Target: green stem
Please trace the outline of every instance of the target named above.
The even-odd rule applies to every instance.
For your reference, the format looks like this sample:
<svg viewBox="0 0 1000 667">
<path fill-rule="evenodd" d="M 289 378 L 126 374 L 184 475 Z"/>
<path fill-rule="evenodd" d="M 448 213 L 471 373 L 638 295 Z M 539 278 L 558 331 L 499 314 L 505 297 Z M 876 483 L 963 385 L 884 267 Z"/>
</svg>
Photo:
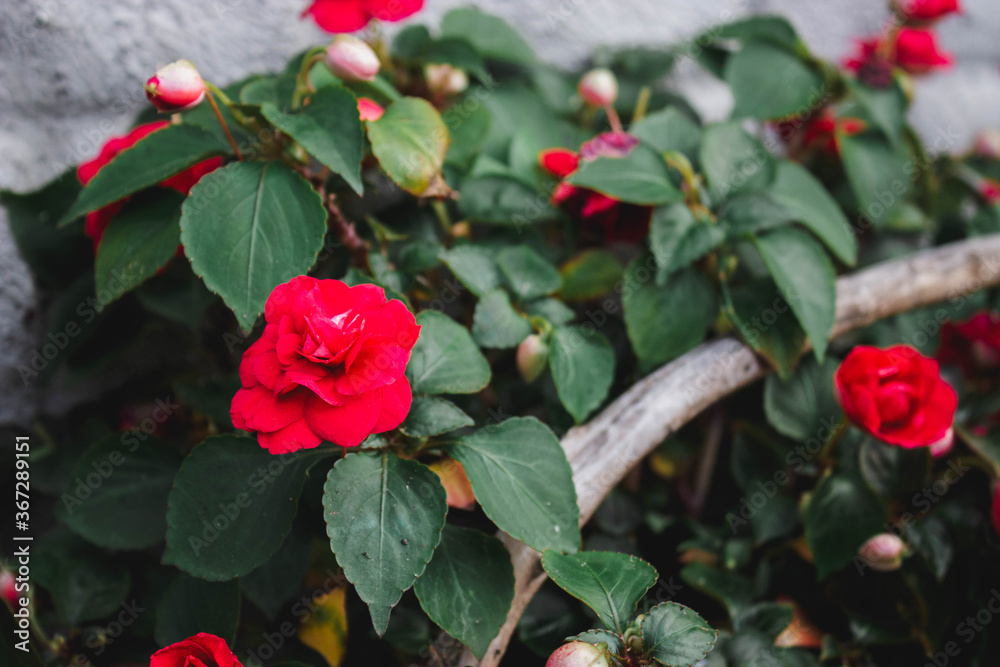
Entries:
<svg viewBox="0 0 1000 667">
<path fill-rule="evenodd" d="M 214 95 L 217 93 L 227 106 L 231 104 L 226 96 L 213 85 L 209 84 L 206 96 L 212 109 L 230 144 L 238 160 L 243 161 L 243 156 L 227 124 L 215 99 Z"/>
<path fill-rule="evenodd" d="M 315 47 L 307 52 L 303 57 L 302 65 L 296 77 L 296 85 L 293 95 L 292 108 L 298 108 L 305 96 L 312 92 L 315 92 L 309 79 L 310 72 L 313 66 L 322 59 L 325 53 L 325 48 L 321 47 Z"/>
</svg>

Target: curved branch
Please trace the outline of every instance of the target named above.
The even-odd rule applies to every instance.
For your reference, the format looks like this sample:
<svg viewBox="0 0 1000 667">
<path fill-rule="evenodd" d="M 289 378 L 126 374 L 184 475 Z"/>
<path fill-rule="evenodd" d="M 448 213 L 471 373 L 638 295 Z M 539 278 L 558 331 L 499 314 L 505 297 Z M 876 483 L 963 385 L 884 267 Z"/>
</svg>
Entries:
<svg viewBox="0 0 1000 667">
<path fill-rule="evenodd" d="M 770 371 L 751 349 L 732 337 L 709 341 L 639 381 L 588 423 L 570 430 L 561 441 L 572 466 L 583 525 L 614 486 L 664 439 L 718 400 L 766 375 Z M 947 300 L 952 300 L 1000 283 L 1000 234 L 968 240 L 916 253 L 905 258 L 882 263 L 837 280 L 837 309 L 833 337 L 857 329 L 886 317 Z M 538 552 L 506 535 L 501 535 L 515 568 L 515 597 L 506 621 L 478 667 L 497 667 L 524 610 L 545 579 Z M 474 656 L 466 651 L 456 665 L 477 664 Z"/>
</svg>

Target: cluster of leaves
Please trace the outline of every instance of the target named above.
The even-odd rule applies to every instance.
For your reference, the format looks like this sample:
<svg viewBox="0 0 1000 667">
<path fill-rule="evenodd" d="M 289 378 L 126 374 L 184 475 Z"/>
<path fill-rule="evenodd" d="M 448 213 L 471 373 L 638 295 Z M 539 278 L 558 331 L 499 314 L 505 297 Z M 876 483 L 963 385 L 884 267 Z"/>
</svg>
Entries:
<svg viewBox="0 0 1000 667">
<path fill-rule="evenodd" d="M 620 79 L 619 111 L 639 145 L 625 156 L 584 162 L 567 183 L 650 211 L 648 239 L 608 247 L 597 232 L 551 203 L 553 181 L 537 164 L 543 148 L 575 149 L 604 129 L 605 116 L 582 107 L 573 90 L 579 76 L 544 65 L 509 25 L 470 8 L 447 13 L 437 34 L 420 25 L 405 28 L 387 45 L 384 71 L 374 82 L 342 82 L 307 51 L 277 74 L 254 76 L 226 87 L 222 113 L 239 147 L 239 157 L 205 104 L 116 157 L 83 189 L 69 172 L 35 194 L 2 194 L 21 250 L 42 285 L 58 294 L 49 325 L 56 354 L 41 353 L 20 369 L 26 382 L 70 382 L 94 375 L 116 378 L 106 397 L 38 427 L 34 477 L 51 529 L 38 541 L 33 568 L 38 625 L 60 635 L 46 647 L 58 660 L 104 653 L 124 662 L 197 632 L 215 633 L 256 659 L 265 637 L 288 624 L 301 641 L 268 642 L 270 654 L 337 667 L 349 645 L 363 664 L 389 664 L 391 648 L 411 657 L 431 644 L 431 621 L 482 656 L 507 617 L 514 592 L 514 571 L 497 529 L 539 551 L 551 580 L 594 612 L 586 617 L 557 590 L 542 589 L 519 626 L 517 651 L 545 654 L 568 636 L 603 646 L 622 664 L 753 664 L 816 665 L 821 660 L 880 660 L 891 650 L 916 656 L 956 634 L 954 618 L 996 584 L 983 537 L 983 479 L 1000 461 L 988 439 L 966 431 L 959 456 L 938 462 L 844 431 L 830 380 L 839 353 L 852 343 L 909 341 L 932 353 L 937 334 L 926 327 L 997 303 L 987 294 L 880 323 L 827 350 L 835 318 L 837 271 L 937 243 L 1000 230 L 1000 211 L 981 194 L 981 183 L 1000 174 L 996 159 L 930 158 L 904 117 L 909 102 L 902 73 L 886 89 L 871 88 L 812 56 L 786 20 L 760 16 L 709 31 L 684 48 L 733 89 L 733 119 L 709 124 L 660 84 L 677 53 L 634 48 L 595 56 Z M 273 457 L 232 427 L 228 412 L 240 356 L 275 285 L 305 274 L 378 285 L 416 311 L 422 331 L 406 371 L 415 399 L 404 425 L 348 454 L 329 446 Z M 719 469 L 707 508 L 689 501 L 701 423 L 666 441 L 627 489 L 614 492 L 582 533 L 576 490 L 558 435 L 586 419 L 635 379 L 715 336 L 734 332 L 775 367 L 777 374 L 723 406 L 729 470 Z M 904 532 L 918 554 L 898 573 L 860 577 L 851 565 L 861 543 L 908 512 L 917 519 Z M 455 97 L 428 95 L 421 68 L 442 63 L 466 70 L 474 83 Z M 437 465 L 460 462 L 479 506 L 475 512 L 452 512 Z M 803 131 L 823 112 L 860 120 L 863 132 L 833 131 L 834 152 L 803 142 Z M 183 197 L 154 185 L 214 155 L 227 160 Z M 527 384 L 517 372 L 515 349 L 534 334 L 548 351 L 541 380 Z M 80 217 L 128 196 L 93 257 Z M 666 573 L 681 571 L 686 599 L 709 620 L 650 591 L 659 574 L 636 550 Z M 800 608 L 823 631 L 816 644 L 781 639 Z M 349 581 L 384 644 L 346 628 L 366 612 L 343 593 Z M 992 391 L 982 393 L 965 419 L 971 430 L 994 408 Z M 964 659 L 982 665 L 997 645 L 983 632 Z M 977 461 L 943 495 L 935 484 L 966 459 Z M 381 119 L 360 121 L 358 95 L 386 106 Z M 128 605 L 142 609 L 124 627 L 110 631 Z M 930 488 L 937 498 L 923 514 L 915 493 Z"/>
</svg>

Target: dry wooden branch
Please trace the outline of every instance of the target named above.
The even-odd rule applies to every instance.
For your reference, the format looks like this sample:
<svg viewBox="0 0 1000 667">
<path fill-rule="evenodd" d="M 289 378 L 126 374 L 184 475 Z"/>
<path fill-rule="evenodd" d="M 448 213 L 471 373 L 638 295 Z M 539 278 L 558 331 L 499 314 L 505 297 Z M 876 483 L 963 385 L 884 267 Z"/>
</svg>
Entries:
<svg viewBox="0 0 1000 667">
<path fill-rule="evenodd" d="M 704 344 L 639 381 L 591 421 L 568 432 L 561 441 L 572 467 L 581 513 L 581 525 L 587 521 L 614 486 L 664 439 L 718 400 L 766 375 L 769 370 L 748 346 L 732 338 L 722 338 Z M 837 280 L 837 316 L 832 335 L 836 336 L 872 323 L 882 318 L 948 300 L 954 300 L 981 289 L 1000 284 L 1000 235 L 991 235 L 916 253 L 903 259 L 885 262 Z M 540 554 L 505 534 L 501 537 L 511 554 L 516 577 L 514 602 L 503 627 L 478 667 L 497 667 L 523 612 L 546 576 L 540 565 Z M 467 650 L 454 665 L 477 665 L 475 657 Z"/>
</svg>

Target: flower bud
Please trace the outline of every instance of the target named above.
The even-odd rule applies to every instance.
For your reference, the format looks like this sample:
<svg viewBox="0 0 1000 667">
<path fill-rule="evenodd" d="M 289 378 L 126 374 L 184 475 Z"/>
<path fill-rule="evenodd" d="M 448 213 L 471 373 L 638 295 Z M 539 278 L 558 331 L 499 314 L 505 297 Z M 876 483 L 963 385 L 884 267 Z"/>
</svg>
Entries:
<svg viewBox="0 0 1000 667">
<path fill-rule="evenodd" d="M 1000 158 L 1000 131 L 993 129 L 986 129 L 977 134 L 974 141 L 974 150 L 977 155 L 989 158 L 997 159 Z"/>
<path fill-rule="evenodd" d="M 373 80 L 379 71 L 381 64 L 374 50 L 365 42 L 351 35 L 338 35 L 327 48 L 327 64 L 334 74 L 344 81 Z"/>
<path fill-rule="evenodd" d="M 876 571 L 885 572 L 896 570 L 901 566 L 903 556 L 906 551 L 906 544 L 897 536 L 890 533 L 882 533 L 871 538 L 862 546 L 858 553 L 859 557 L 870 567 Z"/>
<path fill-rule="evenodd" d="M 206 95 L 205 83 L 193 64 L 187 60 L 180 60 L 162 68 L 146 81 L 144 87 L 147 98 L 160 112 L 174 112 L 187 110 L 199 105 Z"/>
<path fill-rule="evenodd" d="M 614 104 L 618 95 L 618 83 L 614 74 L 606 68 L 598 68 L 590 71 L 582 77 L 578 85 L 578 91 L 583 100 L 588 104 L 595 107 L 604 107 Z"/>
<path fill-rule="evenodd" d="M 551 654 L 544 667 L 613 667 L 607 655 L 607 650 L 584 642 L 575 641 L 563 645 Z"/>
<path fill-rule="evenodd" d="M 453 95 L 467 90 L 469 83 L 468 77 L 465 71 L 447 64 L 430 64 L 425 66 L 424 71 L 425 79 L 429 90 L 434 93 L 446 95 Z"/>
<path fill-rule="evenodd" d="M 549 351 L 548 346 L 539 335 L 533 334 L 524 339 L 517 349 L 516 358 L 517 367 L 521 376 L 526 382 L 530 383 L 536 380 L 546 368 Z"/>
<path fill-rule="evenodd" d="M 5 569 L 0 569 L 0 596 L 15 612 L 19 607 L 18 601 L 20 597 L 15 587 L 15 578 L 12 572 Z"/>
<path fill-rule="evenodd" d="M 361 121 L 377 121 L 384 114 L 384 108 L 374 101 L 369 98 L 358 98 L 358 107 Z"/>
</svg>

